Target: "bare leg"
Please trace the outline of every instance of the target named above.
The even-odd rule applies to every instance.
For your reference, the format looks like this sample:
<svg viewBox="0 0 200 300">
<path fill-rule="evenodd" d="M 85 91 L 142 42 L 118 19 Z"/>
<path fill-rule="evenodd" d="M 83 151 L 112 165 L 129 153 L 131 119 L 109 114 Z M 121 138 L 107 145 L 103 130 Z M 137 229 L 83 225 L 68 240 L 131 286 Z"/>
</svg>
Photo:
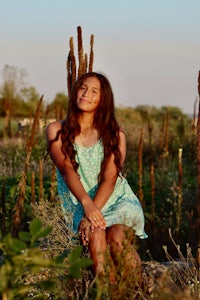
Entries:
<svg viewBox="0 0 200 300">
<path fill-rule="evenodd" d="M 105 252 L 107 247 L 106 238 L 106 231 L 99 228 L 95 228 L 93 234 L 92 232 L 89 239 L 89 243 L 88 245 L 91 259 L 93 260 L 93 272 L 95 276 L 104 273 L 104 260 Z"/>
<path fill-rule="evenodd" d="M 125 278 L 129 275 L 135 275 L 135 279 L 137 276 L 140 282 L 141 279 L 141 261 L 139 256 L 134 246 L 133 245 L 134 238 L 134 234 L 132 230 L 127 228 L 128 227 L 118 224 L 116 224 L 107 229 L 107 242 L 110 246 L 110 253 L 116 267 L 120 269 L 121 275 L 121 276 Z"/>
</svg>

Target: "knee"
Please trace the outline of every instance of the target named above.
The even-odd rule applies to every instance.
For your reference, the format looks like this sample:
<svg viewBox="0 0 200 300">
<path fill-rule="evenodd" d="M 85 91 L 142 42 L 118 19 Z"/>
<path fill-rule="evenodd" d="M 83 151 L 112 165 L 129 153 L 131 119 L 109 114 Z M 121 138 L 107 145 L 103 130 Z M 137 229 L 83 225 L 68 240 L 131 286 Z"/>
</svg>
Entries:
<svg viewBox="0 0 200 300">
<path fill-rule="evenodd" d="M 108 244 L 113 248 L 115 248 L 122 251 L 124 249 L 129 248 L 131 244 L 134 244 L 135 240 L 135 235 L 132 229 L 120 224 L 116 224 L 107 229 L 106 239 Z"/>
<path fill-rule="evenodd" d="M 125 237 L 124 232 L 121 225 L 116 224 L 107 229 L 106 239 L 108 244 L 113 247 L 115 247 L 119 250 L 123 248 L 123 242 Z"/>
</svg>

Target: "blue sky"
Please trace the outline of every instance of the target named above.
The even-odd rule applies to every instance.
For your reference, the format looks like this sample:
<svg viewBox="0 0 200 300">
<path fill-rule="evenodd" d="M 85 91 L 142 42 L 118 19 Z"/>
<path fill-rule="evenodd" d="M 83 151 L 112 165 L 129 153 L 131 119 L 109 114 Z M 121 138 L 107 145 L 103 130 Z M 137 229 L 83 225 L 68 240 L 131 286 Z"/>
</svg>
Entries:
<svg viewBox="0 0 200 300">
<path fill-rule="evenodd" d="M 187 113 L 192 113 L 195 99 L 198 95 L 197 86 L 198 73 L 200 69 L 200 0 L 124 0 L 120 1 L 112 0 L 103 0 L 99 1 L 91 0 L 56 0 L 0 0 L 0 71 L 6 64 L 27 70 L 28 74 L 27 80 L 29 85 L 35 86 L 38 92 L 43 95 L 47 102 L 51 102 L 58 91 L 67 93 L 66 80 L 66 60 L 69 49 L 69 39 L 72 35 L 76 46 L 77 26 L 81 25 L 83 33 L 83 43 L 85 52 L 89 53 L 90 34 L 94 34 L 94 71 L 102 72 L 108 76 L 113 88 L 116 105 L 121 105 L 134 107 L 140 105 L 149 105 L 159 107 L 164 105 L 177 106 Z M 2 76 L 0 76 L 0 85 L 2 82 Z"/>
</svg>

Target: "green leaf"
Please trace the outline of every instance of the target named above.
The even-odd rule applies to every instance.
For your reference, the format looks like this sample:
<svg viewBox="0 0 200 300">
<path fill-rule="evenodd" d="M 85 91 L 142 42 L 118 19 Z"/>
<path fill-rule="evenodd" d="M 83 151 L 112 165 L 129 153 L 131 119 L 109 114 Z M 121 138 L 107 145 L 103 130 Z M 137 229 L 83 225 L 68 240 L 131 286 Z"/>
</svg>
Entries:
<svg viewBox="0 0 200 300">
<path fill-rule="evenodd" d="M 17 239 L 13 239 L 12 247 L 15 252 L 20 252 L 25 249 L 27 248 L 27 246 L 25 242 Z"/>
<path fill-rule="evenodd" d="M 81 268 L 87 267 L 92 265 L 92 260 L 88 259 L 90 258 L 80 257 L 81 255 L 82 250 L 82 246 L 78 246 L 80 247 L 75 248 L 70 254 L 68 258 L 69 266 L 68 273 L 69 271 L 69 276 L 72 277 L 76 278 L 80 278 L 81 274 L 82 273 Z"/>
<path fill-rule="evenodd" d="M 74 248 L 70 254 L 68 258 L 68 261 L 73 263 L 75 260 L 79 258 L 82 252 L 82 246 L 77 246 L 79 247 Z"/>
<path fill-rule="evenodd" d="M 38 218 L 36 218 L 31 221 L 33 222 L 31 222 L 29 227 L 31 235 L 34 236 L 39 232 L 37 231 L 40 231 L 42 227 L 41 220 Z"/>
<path fill-rule="evenodd" d="M 62 264 L 66 256 L 64 255 L 60 255 L 58 256 L 54 259 L 54 260 L 56 264 Z"/>
<path fill-rule="evenodd" d="M 31 236 L 29 232 L 28 232 L 23 231 L 19 232 L 19 237 L 22 241 L 29 242 L 31 240 Z"/>
<path fill-rule="evenodd" d="M 43 238 L 47 236 L 52 230 L 52 227 L 47 227 L 45 228 L 44 228 L 37 232 L 33 237 L 33 242 L 37 241 L 39 238 Z"/>
</svg>

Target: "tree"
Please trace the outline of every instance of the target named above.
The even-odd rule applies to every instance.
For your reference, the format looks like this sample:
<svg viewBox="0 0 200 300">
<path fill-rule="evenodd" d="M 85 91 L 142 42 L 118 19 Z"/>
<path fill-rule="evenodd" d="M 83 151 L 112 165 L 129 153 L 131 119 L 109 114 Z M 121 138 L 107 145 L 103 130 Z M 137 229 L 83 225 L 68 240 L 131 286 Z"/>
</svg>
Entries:
<svg viewBox="0 0 200 300">
<path fill-rule="evenodd" d="M 2 86 L 0 90 L 1 104 L 2 102 L 5 117 L 4 126 L 4 135 L 12 136 L 11 135 L 11 114 L 13 107 L 13 103 L 14 101 L 18 96 L 20 89 L 24 84 L 24 79 L 27 75 L 27 74 L 26 70 L 22 69 L 18 69 L 17 67 L 13 66 L 5 65 L 2 71 L 2 76 L 4 81 Z"/>
<path fill-rule="evenodd" d="M 25 88 L 21 89 L 20 94 L 21 99 L 23 99 L 23 114 L 21 114 L 22 115 L 26 117 L 33 118 L 38 104 L 40 99 L 40 96 L 36 90 L 35 87 L 31 86 L 29 87 L 23 87 Z M 43 106 L 41 110 L 43 113 L 44 109 Z M 22 112 L 21 108 L 20 110 Z M 20 115 L 20 111 L 19 113 L 19 115 Z"/>
<path fill-rule="evenodd" d="M 64 118 L 63 117 L 65 118 L 67 109 L 68 107 L 68 98 L 64 93 L 60 92 L 61 93 L 57 93 L 53 101 L 53 102 L 48 105 L 47 104 L 46 111 L 46 117 L 55 118 L 56 120 L 60 120 Z"/>
</svg>

